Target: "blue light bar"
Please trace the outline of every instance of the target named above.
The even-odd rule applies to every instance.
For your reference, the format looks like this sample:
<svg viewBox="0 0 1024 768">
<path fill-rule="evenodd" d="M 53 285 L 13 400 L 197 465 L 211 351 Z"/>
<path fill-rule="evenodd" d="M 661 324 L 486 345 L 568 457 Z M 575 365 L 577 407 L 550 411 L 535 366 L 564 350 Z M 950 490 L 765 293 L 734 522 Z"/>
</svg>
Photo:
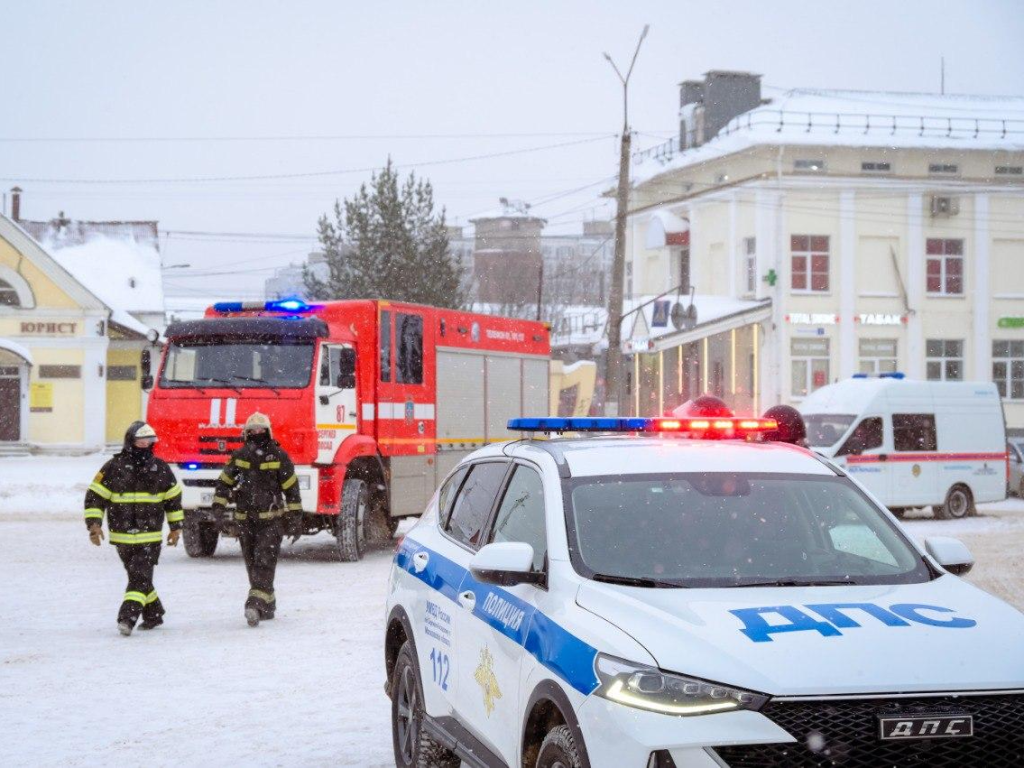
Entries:
<svg viewBox="0 0 1024 768">
<path fill-rule="evenodd" d="M 219 302 L 212 305 L 215 312 L 223 313 L 253 311 L 298 312 L 308 312 L 314 309 L 300 299 L 292 299 L 262 302 Z"/>
<path fill-rule="evenodd" d="M 560 417 L 541 417 L 539 418 L 518 418 L 509 420 L 507 425 L 509 430 L 522 431 L 562 432 L 566 431 L 589 432 L 595 431 L 604 432 L 630 432 L 643 431 L 652 427 L 657 420 L 647 418 L 591 417 L 564 418 Z"/>
<path fill-rule="evenodd" d="M 857 379 L 867 379 L 872 378 L 901 380 L 905 379 L 905 373 L 901 372 L 884 372 L 877 374 L 857 373 L 853 374 L 852 378 Z"/>
<path fill-rule="evenodd" d="M 266 303 L 265 309 L 269 311 L 279 311 L 298 312 L 307 311 L 312 308 L 300 299 L 288 299 L 279 301 L 271 301 Z"/>
<path fill-rule="evenodd" d="M 243 302 L 217 302 L 213 307 L 215 312 L 239 312 L 245 309 Z"/>
</svg>

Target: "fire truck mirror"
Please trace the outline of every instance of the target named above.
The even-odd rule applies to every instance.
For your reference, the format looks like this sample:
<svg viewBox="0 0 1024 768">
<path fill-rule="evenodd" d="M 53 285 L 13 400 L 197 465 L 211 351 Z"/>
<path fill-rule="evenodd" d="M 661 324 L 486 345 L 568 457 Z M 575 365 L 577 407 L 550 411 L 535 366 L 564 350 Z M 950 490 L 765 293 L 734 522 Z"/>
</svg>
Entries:
<svg viewBox="0 0 1024 768">
<path fill-rule="evenodd" d="M 141 366 L 141 389 L 148 391 L 153 387 L 154 381 L 151 371 L 151 353 L 149 349 L 143 349 L 141 353 L 140 368 Z"/>
<path fill-rule="evenodd" d="M 337 386 L 342 389 L 354 389 L 356 385 L 356 353 L 354 349 L 347 347 L 343 347 L 340 351 L 338 359 Z"/>
</svg>

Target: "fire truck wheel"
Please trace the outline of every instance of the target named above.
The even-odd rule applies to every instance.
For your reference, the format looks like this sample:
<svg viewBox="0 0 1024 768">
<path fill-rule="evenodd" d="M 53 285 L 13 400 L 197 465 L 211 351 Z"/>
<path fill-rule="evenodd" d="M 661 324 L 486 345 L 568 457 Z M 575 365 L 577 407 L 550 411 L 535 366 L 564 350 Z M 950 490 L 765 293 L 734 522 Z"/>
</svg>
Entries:
<svg viewBox="0 0 1024 768">
<path fill-rule="evenodd" d="M 343 561 L 354 562 L 360 560 L 366 544 L 366 527 L 369 508 L 369 489 L 367 483 L 360 479 L 350 478 L 345 480 L 343 487 L 341 508 L 336 525 L 336 535 L 338 552 Z"/>
<path fill-rule="evenodd" d="M 217 529 L 212 523 L 204 523 L 187 517 L 184 526 L 183 536 L 186 553 L 191 557 L 196 558 L 212 557 L 217 547 L 219 536 Z"/>
</svg>

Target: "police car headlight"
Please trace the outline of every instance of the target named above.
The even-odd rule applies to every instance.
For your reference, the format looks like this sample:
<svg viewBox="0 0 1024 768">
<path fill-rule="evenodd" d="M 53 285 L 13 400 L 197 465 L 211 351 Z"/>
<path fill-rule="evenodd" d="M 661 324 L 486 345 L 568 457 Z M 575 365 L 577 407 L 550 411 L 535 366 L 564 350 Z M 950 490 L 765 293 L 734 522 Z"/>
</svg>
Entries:
<svg viewBox="0 0 1024 768">
<path fill-rule="evenodd" d="M 599 653 L 594 667 L 602 683 L 595 693 L 605 698 L 623 705 L 669 715 L 692 716 L 743 709 L 758 710 L 768 701 L 768 696 L 726 686 L 663 672 L 658 669 L 636 664 Z"/>
<path fill-rule="evenodd" d="M 311 487 L 311 480 L 310 476 L 306 475 L 300 475 L 298 478 L 298 486 L 300 490 L 309 490 Z"/>
</svg>

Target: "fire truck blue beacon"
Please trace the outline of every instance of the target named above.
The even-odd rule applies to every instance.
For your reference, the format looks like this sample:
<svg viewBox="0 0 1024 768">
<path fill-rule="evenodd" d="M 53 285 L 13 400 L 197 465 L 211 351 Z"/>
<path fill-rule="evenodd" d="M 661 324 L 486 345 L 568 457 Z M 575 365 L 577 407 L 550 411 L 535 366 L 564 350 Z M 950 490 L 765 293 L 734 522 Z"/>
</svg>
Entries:
<svg viewBox="0 0 1024 768">
<path fill-rule="evenodd" d="M 390 574 L 384 644 L 397 766 L 427 765 L 695 768 L 731 766 L 915 765 L 926 749 L 929 764 L 1024 765 L 1024 614 L 959 578 L 974 566 L 969 549 L 955 538 L 934 537 L 917 544 L 883 503 L 840 463 L 798 445 L 776 441 L 780 426 L 771 418 L 736 417 L 727 411 L 656 418 L 517 418 L 507 424 L 521 439 L 488 446 L 466 457 L 446 476 L 418 522 L 399 543 Z"/>
</svg>

